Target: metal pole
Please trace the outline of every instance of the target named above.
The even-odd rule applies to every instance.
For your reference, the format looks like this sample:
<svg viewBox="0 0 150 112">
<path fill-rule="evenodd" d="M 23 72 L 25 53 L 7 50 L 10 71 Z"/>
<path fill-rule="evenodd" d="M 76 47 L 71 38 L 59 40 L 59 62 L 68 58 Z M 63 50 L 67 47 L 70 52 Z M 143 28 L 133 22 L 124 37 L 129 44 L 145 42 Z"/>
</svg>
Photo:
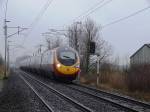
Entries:
<svg viewBox="0 0 150 112">
<path fill-rule="evenodd" d="M 4 23 L 4 28 L 5 42 L 5 67 L 4 74 L 4 78 L 6 78 L 7 70 L 7 22 L 5 18 Z"/>
<path fill-rule="evenodd" d="M 76 22 L 76 28 L 75 37 L 77 40 L 77 44 L 76 48 L 77 46 L 76 50 L 78 51 L 79 55 L 80 58 L 80 43 L 78 39 L 78 24 L 82 25 L 82 23 L 80 22 Z M 80 81 L 81 69 L 78 75 L 78 83 L 80 83 Z M 80 29 L 79 33 L 81 32 L 81 27 L 80 25 Z M 79 34 L 79 35 L 80 35 L 81 34 Z"/>
<path fill-rule="evenodd" d="M 99 56 L 97 54 L 97 87 L 99 84 L 99 79 L 100 77 L 99 72 L 100 74 L 99 67 Z"/>
<path fill-rule="evenodd" d="M 10 59 L 9 52 L 9 42 L 8 44 L 9 40 L 7 43 L 8 43 L 7 48 L 7 71 L 9 72 L 10 69 L 8 68 L 10 67 L 9 64 L 10 63 L 9 60 Z"/>
</svg>

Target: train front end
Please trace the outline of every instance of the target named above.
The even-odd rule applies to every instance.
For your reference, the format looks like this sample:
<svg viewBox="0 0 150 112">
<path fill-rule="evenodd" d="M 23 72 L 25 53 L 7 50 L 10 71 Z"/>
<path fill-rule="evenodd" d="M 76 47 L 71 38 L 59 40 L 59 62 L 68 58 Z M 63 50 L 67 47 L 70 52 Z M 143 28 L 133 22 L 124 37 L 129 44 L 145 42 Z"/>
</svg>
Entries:
<svg viewBox="0 0 150 112">
<path fill-rule="evenodd" d="M 70 81 L 75 80 L 78 75 L 80 71 L 80 62 L 78 53 L 73 49 L 69 47 L 61 47 L 57 49 L 55 53 L 54 69 L 55 76 L 58 77 L 63 80 L 66 80 Z"/>
</svg>

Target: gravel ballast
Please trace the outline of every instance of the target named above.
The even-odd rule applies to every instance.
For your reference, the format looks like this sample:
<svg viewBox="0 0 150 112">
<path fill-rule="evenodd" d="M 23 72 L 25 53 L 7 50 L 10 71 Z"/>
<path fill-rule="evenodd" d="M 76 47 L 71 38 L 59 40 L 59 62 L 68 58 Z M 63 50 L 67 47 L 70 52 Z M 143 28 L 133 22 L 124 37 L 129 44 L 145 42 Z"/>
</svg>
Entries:
<svg viewBox="0 0 150 112">
<path fill-rule="evenodd" d="M 83 112 L 74 107 L 75 106 L 66 101 L 62 98 L 58 96 L 58 95 L 47 88 L 46 88 L 42 85 L 41 87 L 41 84 L 37 83 L 35 82 L 37 81 L 34 81 L 28 78 L 24 77 L 31 85 L 32 83 L 32 85 L 36 90 L 44 99 L 50 106 L 51 104 L 52 109 L 56 112 Z"/>
<path fill-rule="evenodd" d="M 56 82 L 44 77 L 30 74 L 31 75 L 32 75 L 32 76 L 37 78 L 43 82 L 44 82 L 53 87 L 59 91 L 72 98 L 88 107 L 93 110 L 97 112 L 107 112 L 105 111 L 112 112 L 124 112 L 125 110 L 118 108 L 115 107 L 110 104 L 100 100 L 95 99 L 79 92 L 77 91 L 72 90 L 64 86 L 63 83 Z"/>
<path fill-rule="evenodd" d="M 19 76 L 20 75 L 15 72 L 13 72 L 5 82 L 4 88 L 2 92 L 0 92 L 0 112 L 48 112 L 47 108 L 45 106 L 41 101 L 35 94 L 24 82 Z"/>
</svg>

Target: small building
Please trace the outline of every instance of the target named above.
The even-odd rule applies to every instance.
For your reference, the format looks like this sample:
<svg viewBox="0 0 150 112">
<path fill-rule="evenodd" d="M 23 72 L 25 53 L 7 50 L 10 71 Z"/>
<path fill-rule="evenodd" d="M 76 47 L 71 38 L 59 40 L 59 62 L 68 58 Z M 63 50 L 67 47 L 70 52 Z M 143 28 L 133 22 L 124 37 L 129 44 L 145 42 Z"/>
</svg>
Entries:
<svg viewBox="0 0 150 112">
<path fill-rule="evenodd" d="M 130 58 L 130 62 L 131 66 L 133 65 L 137 65 L 150 64 L 150 44 L 144 44 L 141 48 L 136 51 Z"/>
</svg>

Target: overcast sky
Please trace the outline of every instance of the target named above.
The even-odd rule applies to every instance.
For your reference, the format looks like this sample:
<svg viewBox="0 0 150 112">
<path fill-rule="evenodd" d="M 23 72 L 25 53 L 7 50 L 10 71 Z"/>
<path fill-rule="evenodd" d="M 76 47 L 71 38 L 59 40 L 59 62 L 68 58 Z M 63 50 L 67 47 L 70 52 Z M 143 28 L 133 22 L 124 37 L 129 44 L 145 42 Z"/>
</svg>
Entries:
<svg viewBox="0 0 150 112">
<path fill-rule="evenodd" d="M 15 49 L 11 51 L 11 55 L 15 57 L 22 54 L 29 54 L 35 50 L 35 46 L 40 43 L 43 43 L 44 38 L 40 34 L 47 31 L 51 28 L 61 29 L 65 26 L 72 24 L 73 20 L 80 21 L 84 21 L 87 17 L 80 18 L 76 18 L 84 12 L 96 4 L 100 2 L 100 0 L 53 0 L 52 4 L 48 8 L 45 12 L 43 16 L 35 27 L 32 31 L 28 37 L 21 35 L 20 36 L 16 35 L 9 40 L 14 41 L 10 44 L 19 44 L 24 45 L 26 49 Z M 141 13 L 128 19 L 113 25 L 106 27 L 102 30 L 103 39 L 109 42 L 113 46 L 114 56 L 120 55 L 122 60 L 124 56 L 129 56 L 133 54 L 139 47 L 146 43 L 150 43 L 150 9 L 149 9 Z M 104 25 L 129 15 L 133 13 L 150 5 L 149 0 L 113 0 L 103 7 L 97 10 L 88 16 L 98 24 L 103 26 Z M 8 6 L 7 19 L 11 21 L 7 26 L 14 26 L 29 27 L 31 23 L 35 20 L 41 9 L 45 4 L 48 0 L 8 0 Z M 4 54 L 4 50 L 3 21 L 4 17 L 5 5 L 6 0 L 0 0 L 0 50 L 1 54 Z M 16 29 L 8 29 L 8 35 L 16 31 Z M 105 0 L 101 5 L 110 0 Z M 28 32 L 23 32 L 26 33 Z"/>
</svg>

